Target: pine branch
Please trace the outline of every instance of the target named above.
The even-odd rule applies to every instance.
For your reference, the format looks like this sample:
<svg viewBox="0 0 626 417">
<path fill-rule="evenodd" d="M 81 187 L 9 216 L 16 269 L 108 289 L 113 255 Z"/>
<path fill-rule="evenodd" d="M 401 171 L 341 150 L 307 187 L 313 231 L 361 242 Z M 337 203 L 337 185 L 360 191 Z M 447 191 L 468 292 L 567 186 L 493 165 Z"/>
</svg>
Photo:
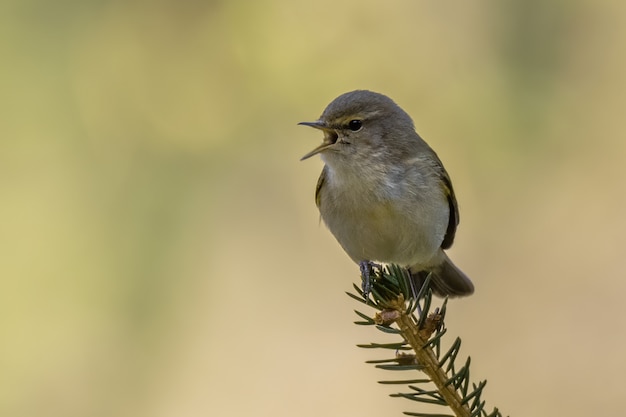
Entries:
<svg viewBox="0 0 626 417">
<path fill-rule="evenodd" d="M 445 354 L 441 352 L 441 338 L 447 333 L 444 324 L 447 299 L 443 301 L 442 305 L 431 312 L 432 294 L 430 287 L 430 279 L 426 280 L 417 297 L 413 297 L 408 279 L 408 271 L 395 265 L 376 268 L 371 277 L 371 292 L 367 299 L 363 299 L 363 291 L 354 284 L 356 294 L 346 293 L 352 298 L 378 310 L 374 318 L 355 310 L 361 320 L 354 322 L 359 325 L 372 325 L 382 332 L 399 335 L 404 339 L 400 342 L 390 343 L 374 343 L 358 346 L 362 348 L 375 349 L 391 349 L 397 352 L 393 359 L 367 361 L 382 369 L 393 370 L 418 370 L 424 373 L 428 378 L 394 381 L 378 381 L 382 384 L 399 384 L 408 385 L 410 392 L 392 394 L 393 397 L 400 397 L 423 403 L 444 406 L 450 409 L 455 417 L 503 417 L 496 407 L 490 414 L 485 411 L 485 403 L 481 398 L 486 381 L 470 384 L 470 358 L 460 367 L 455 366 L 462 341 L 457 337 Z M 453 417 L 448 414 L 439 414 L 412 412 L 405 412 L 406 415 L 428 417 Z"/>
</svg>

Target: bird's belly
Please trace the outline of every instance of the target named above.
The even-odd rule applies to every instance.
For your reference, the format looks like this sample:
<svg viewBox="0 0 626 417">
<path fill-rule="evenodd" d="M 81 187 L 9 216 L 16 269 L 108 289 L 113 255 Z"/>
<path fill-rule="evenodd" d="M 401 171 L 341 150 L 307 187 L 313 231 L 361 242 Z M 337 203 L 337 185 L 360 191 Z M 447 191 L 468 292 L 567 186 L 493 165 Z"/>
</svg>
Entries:
<svg viewBox="0 0 626 417">
<path fill-rule="evenodd" d="M 442 234 L 431 225 L 423 220 L 426 216 L 420 217 L 419 213 L 399 213 L 390 202 L 362 207 L 358 211 L 348 210 L 344 212 L 338 211 L 328 218 L 324 218 L 325 222 L 349 256 L 356 262 L 366 260 L 405 265 L 416 265 L 427 264 L 437 251 L 441 243 Z"/>
</svg>

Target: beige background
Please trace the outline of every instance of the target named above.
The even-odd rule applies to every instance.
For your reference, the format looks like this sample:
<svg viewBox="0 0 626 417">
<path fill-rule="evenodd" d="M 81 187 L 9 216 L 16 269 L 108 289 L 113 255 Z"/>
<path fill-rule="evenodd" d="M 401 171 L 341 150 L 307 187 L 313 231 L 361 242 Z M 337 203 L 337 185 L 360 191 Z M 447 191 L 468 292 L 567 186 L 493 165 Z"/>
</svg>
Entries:
<svg viewBox="0 0 626 417">
<path fill-rule="evenodd" d="M 0 416 L 82 417 L 87 416 L 399 416 L 403 410 L 421 411 L 420 405 L 386 396 L 396 390 L 374 382 L 394 376 L 362 363 L 386 353 L 360 350 L 354 344 L 396 340 L 352 324 L 358 304 L 344 295 L 359 272 L 319 221 L 312 194 L 321 165 L 319 158 L 300 163 L 298 158 L 321 141 L 320 134 L 295 123 L 316 118 L 333 97 L 358 87 L 389 94 L 414 117 L 418 130 L 440 154 L 454 182 L 461 211 L 461 223 L 451 257 L 476 281 L 476 295 L 449 303 L 448 332 L 463 338 L 462 356 L 472 355 L 472 377 L 489 380 L 484 399 L 513 416 L 595 416 L 624 414 L 625 270 L 626 143 L 624 138 L 626 3 L 605 0 L 531 1 L 237 1 L 80 1 L 4 0 L 0 9 Z"/>
</svg>

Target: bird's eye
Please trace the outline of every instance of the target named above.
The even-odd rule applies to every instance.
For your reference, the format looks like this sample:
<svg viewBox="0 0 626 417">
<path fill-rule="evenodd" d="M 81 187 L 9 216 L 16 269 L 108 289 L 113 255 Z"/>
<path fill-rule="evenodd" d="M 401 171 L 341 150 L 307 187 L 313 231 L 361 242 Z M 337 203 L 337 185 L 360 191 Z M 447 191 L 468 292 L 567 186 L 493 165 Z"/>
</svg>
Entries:
<svg viewBox="0 0 626 417">
<path fill-rule="evenodd" d="M 348 128 L 352 131 L 357 131 L 361 129 L 362 125 L 362 121 L 357 119 L 353 120 L 351 120 L 348 124 Z"/>
</svg>

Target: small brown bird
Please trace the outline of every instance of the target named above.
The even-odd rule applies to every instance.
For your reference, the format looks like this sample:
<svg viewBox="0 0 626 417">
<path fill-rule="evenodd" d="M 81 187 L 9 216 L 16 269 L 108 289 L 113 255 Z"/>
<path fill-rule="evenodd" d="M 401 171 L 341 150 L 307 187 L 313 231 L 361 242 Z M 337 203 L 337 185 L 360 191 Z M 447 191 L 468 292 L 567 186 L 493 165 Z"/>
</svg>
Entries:
<svg viewBox="0 0 626 417">
<path fill-rule="evenodd" d="M 430 272 L 433 292 L 440 296 L 461 296 L 473 293 L 473 284 L 465 274 L 453 264 L 444 251 L 452 246 L 459 219 L 459 213 L 451 181 L 438 156 L 416 132 L 411 117 L 387 96 L 363 89 L 342 94 L 329 104 L 317 121 L 300 123 L 320 130 L 325 134 L 322 144 L 304 156 L 303 160 L 319 153 L 325 164 L 316 187 L 316 202 L 324 222 L 350 257 L 366 272 L 371 261 L 399 264 L 408 268 L 418 289 Z"/>
</svg>

